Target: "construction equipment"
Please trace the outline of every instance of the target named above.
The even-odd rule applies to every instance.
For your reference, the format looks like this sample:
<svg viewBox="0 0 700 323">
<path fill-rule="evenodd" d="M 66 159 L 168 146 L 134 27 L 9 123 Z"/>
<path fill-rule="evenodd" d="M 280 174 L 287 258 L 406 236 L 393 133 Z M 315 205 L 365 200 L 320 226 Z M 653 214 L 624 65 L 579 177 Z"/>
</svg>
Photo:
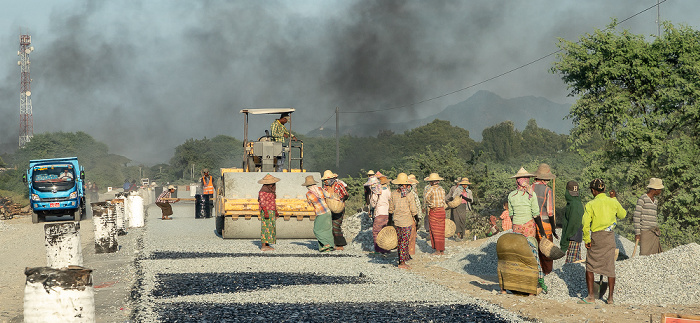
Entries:
<svg viewBox="0 0 700 323">
<path fill-rule="evenodd" d="M 305 195 L 307 190 L 303 185 L 306 176 L 312 175 L 320 183 L 321 174 L 317 172 L 306 172 L 303 168 L 303 142 L 286 138 L 286 145 L 273 139 L 268 132 L 256 141 L 248 141 L 248 115 L 277 115 L 295 112 L 294 108 L 272 108 L 270 109 L 245 109 L 240 111 L 244 116 L 244 154 L 241 168 L 221 168 L 221 177 L 218 184 L 215 198 L 216 232 L 224 238 L 236 238 L 251 239 L 260 237 L 261 227 L 257 197 L 261 184 L 256 183 L 267 173 L 281 179 L 276 184 L 276 204 L 279 215 L 276 224 L 276 238 L 314 238 L 313 225 L 315 214 L 313 207 L 308 204 Z M 280 172 L 276 171 L 276 167 L 281 160 L 285 160 L 284 169 Z"/>
</svg>

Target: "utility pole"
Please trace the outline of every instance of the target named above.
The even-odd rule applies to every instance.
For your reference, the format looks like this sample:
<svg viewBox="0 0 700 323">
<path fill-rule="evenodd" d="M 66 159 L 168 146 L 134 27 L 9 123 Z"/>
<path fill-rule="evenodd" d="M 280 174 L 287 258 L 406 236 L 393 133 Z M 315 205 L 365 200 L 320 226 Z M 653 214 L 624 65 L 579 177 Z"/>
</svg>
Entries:
<svg viewBox="0 0 700 323">
<path fill-rule="evenodd" d="M 660 0 L 657 0 L 657 33 L 657 37 L 661 38 L 660 37 L 660 4 Z"/>
<path fill-rule="evenodd" d="M 336 114 L 336 172 L 338 167 L 339 169 L 339 109 L 340 108 L 336 107 L 335 116 Z"/>
</svg>

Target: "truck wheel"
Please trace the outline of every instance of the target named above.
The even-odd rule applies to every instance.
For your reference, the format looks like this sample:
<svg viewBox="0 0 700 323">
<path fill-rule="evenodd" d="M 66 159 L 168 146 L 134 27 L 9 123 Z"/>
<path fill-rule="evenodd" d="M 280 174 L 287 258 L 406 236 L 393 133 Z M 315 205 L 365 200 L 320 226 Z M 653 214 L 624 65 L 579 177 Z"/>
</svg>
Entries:
<svg viewBox="0 0 700 323">
<path fill-rule="evenodd" d="M 34 224 L 39 223 L 39 215 L 36 213 L 32 213 L 32 223 Z"/>
</svg>

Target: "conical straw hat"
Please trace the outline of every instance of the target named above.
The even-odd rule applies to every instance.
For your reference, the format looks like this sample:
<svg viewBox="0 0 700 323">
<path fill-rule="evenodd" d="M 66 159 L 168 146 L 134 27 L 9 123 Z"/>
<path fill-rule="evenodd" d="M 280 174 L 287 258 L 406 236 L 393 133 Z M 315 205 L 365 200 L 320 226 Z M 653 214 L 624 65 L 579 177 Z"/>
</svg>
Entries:
<svg viewBox="0 0 700 323">
<path fill-rule="evenodd" d="M 510 177 L 513 178 L 530 177 L 531 177 L 535 176 L 534 175 L 528 172 L 522 167 L 521 168 L 514 176 Z"/>
<path fill-rule="evenodd" d="M 414 174 L 410 174 L 409 176 L 408 174 L 408 178 L 412 185 L 413 184 L 417 184 L 419 183 Z"/>
<path fill-rule="evenodd" d="M 337 174 L 335 174 L 331 171 L 330 170 L 326 170 L 323 175 L 324 176 L 320 179 L 323 180 L 334 178 L 337 178 Z"/>
<path fill-rule="evenodd" d="M 373 170 L 369 170 L 366 175 L 375 175 L 375 172 Z"/>
<path fill-rule="evenodd" d="M 259 184 L 273 184 L 281 180 L 269 174 L 267 174 L 264 178 L 258 181 Z"/>
<path fill-rule="evenodd" d="M 437 174 L 439 173 L 431 173 L 429 176 L 424 179 L 424 180 L 429 182 L 432 181 L 440 181 L 444 179 Z"/>
</svg>

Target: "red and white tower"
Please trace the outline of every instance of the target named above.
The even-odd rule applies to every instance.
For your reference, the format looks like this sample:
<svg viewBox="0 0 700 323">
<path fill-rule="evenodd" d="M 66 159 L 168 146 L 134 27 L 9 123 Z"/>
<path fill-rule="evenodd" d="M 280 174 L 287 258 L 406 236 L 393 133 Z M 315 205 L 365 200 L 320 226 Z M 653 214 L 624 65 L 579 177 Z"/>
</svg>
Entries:
<svg viewBox="0 0 700 323">
<path fill-rule="evenodd" d="M 33 117 L 31 99 L 31 90 L 30 63 L 29 54 L 35 49 L 31 45 L 31 36 L 27 34 L 19 36 L 20 42 L 20 48 L 18 52 L 20 59 L 18 62 L 21 71 L 20 90 L 20 122 L 19 147 L 22 148 L 30 141 L 33 136 Z"/>
</svg>

